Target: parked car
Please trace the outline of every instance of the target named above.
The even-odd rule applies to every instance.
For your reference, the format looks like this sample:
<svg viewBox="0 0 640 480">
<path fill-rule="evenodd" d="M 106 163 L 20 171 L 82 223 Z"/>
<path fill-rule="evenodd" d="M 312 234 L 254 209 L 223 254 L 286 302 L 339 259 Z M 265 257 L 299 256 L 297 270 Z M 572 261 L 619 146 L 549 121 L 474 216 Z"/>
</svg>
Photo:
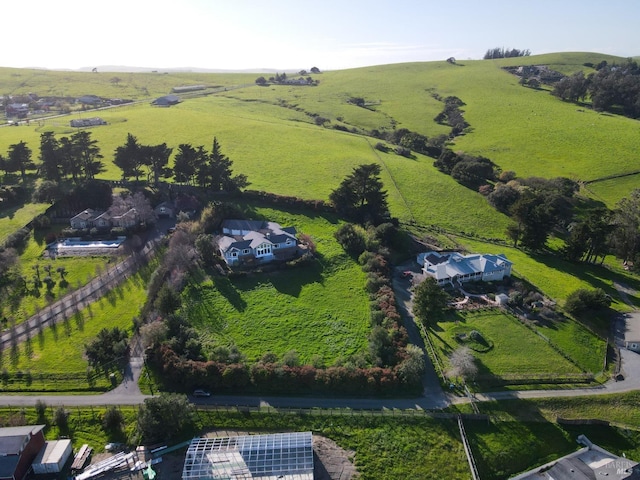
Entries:
<svg viewBox="0 0 640 480">
<path fill-rule="evenodd" d="M 193 396 L 196 397 L 207 397 L 211 396 L 211 393 L 205 390 L 199 389 L 195 390 L 194 389 Z"/>
<path fill-rule="evenodd" d="M 105 450 L 109 452 L 114 452 L 123 450 L 125 447 L 124 443 L 112 442 L 105 445 Z"/>
</svg>

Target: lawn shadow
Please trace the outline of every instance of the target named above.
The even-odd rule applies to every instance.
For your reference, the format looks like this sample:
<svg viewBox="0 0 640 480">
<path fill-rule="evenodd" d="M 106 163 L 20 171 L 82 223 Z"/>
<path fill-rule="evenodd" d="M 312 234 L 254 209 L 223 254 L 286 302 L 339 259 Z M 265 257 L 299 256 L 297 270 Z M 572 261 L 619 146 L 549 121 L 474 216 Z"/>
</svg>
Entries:
<svg viewBox="0 0 640 480">
<path fill-rule="evenodd" d="M 311 264 L 301 266 L 293 270 L 281 271 L 269 275 L 269 279 L 276 290 L 282 294 L 299 297 L 303 286 L 315 283 L 324 284 L 324 279 L 322 274 L 323 268 L 320 262 L 314 260 Z"/>
<path fill-rule="evenodd" d="M 214 282 L 215 287 L 221 295 L 227 299 L 227 300 L 237 311 L 242 312 L 246 309 L 247 305 L 246 301 L 242 297 L 238 291 L 235 285 L 226 277 L 217 277 Z"/>
<path fill-rule="evenodd" d="M 84 315 L 82 311 L 78 311 L 73 315 L 76 325 L 77 329 L 82 332 L 84 330 L 84 326 L 85 322 Z"/>
</svg>

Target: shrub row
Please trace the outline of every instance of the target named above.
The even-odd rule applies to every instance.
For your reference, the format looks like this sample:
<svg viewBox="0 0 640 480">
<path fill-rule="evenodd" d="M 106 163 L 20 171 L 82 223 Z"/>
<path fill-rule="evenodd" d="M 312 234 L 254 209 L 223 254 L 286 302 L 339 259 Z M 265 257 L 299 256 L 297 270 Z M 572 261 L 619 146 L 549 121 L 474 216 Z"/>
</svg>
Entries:
<svg viewBox="0 0 640 480">
<path fill-rule="evenodd" d="M 335 209 L 332 204 L 323 200 L 307 200 L 296 197 L 285 196 L 263 191 L 245 190 L 242 194 L 247 200 L 257 200 L 264 204 L 278 205 L 279 206 L 283 205 L 296 208 L 335 213 Z"/>
<path fill-rule="evenodd" d="M 207 388 L 217 392 L 253 393 L 320 394 L 336 394 L 361 396 L 384 395 L 396 395 L 400 393 L 416 393 L 420 389 L 399 380 L 397 369 L 385 368 L 355 368 L 339 367 L 317 368 L 310 365 L 298 366 L 290 366 L 279 364 L 227 364 L 210 361 L 192 361 L 179 356 L 167 345 L 162 345 L 149 356 L 148 361 L 161 374 L 160 376 L 167 385 L 175 389 L 188 392 L 196 388 Z"/>
</svg>

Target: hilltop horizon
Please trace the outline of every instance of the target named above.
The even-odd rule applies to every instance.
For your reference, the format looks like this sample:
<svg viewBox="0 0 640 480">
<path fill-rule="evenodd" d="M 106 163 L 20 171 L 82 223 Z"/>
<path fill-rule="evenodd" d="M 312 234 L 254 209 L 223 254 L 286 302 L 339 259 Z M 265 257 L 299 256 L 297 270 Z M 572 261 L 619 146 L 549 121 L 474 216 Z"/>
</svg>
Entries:
<svg viewBox="0 0 640 480">
<path fill-rule="evenodd" d="M 433 63 L 447 60 L 447 58 L 440 59 L 405 61 L 382 63 L 335 69 L 324 69 L 318 65 L 313 65 L 298 67 L 281 68 L 263 67 L 242 68 L 232 69 L 185 66 L 179 67 L 165 67 L 112 64 L 85 66 L 77 68 L 51 68 L 38 66 L 18 67 L 0 65 L 0 68 L 10 68 L 30 70 L 64 71 L 75 72 L 91 72 L 95 70 L 99 72 L 122 73 L 161 73 L 182 72 L 186 73 L 247 74 L 274 74 L 279 72 L 296 73 L 303 70 L 308 71 L 315 66 L 321 71 L 335 71 L 387 66 L 408 63 Z M 611 56 L 623 59 L 630 58 L 637 61 L 640 55 L 627 56 L 613 55 L 604 52 L 588 51 L 552 51 L 554 52 L 532 53 L 526 57 L 533 58 L 558 54 L 590 54 Z M 480 61 L 484 58 L 456 58 L 460 61 Z"/>
</svg>

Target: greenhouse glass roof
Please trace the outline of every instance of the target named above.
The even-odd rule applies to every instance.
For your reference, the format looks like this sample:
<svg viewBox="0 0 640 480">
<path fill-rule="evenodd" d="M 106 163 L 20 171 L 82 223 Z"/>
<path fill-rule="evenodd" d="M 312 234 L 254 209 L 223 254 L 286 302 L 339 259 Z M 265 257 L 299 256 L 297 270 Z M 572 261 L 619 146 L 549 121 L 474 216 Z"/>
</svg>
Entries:
<svg viewBox="0 0 640 480">
<path fill-rule="evenodd" d="M 273 480 L 313 480 L 313 453 L 311 432 L 298 432 L 263 435 L 248 435 L 219 438 L 197 438 L 192 441 L 187 451 L 182 476 L 183 480 L 242 480 L 246 479 Z"/>
</svg>

